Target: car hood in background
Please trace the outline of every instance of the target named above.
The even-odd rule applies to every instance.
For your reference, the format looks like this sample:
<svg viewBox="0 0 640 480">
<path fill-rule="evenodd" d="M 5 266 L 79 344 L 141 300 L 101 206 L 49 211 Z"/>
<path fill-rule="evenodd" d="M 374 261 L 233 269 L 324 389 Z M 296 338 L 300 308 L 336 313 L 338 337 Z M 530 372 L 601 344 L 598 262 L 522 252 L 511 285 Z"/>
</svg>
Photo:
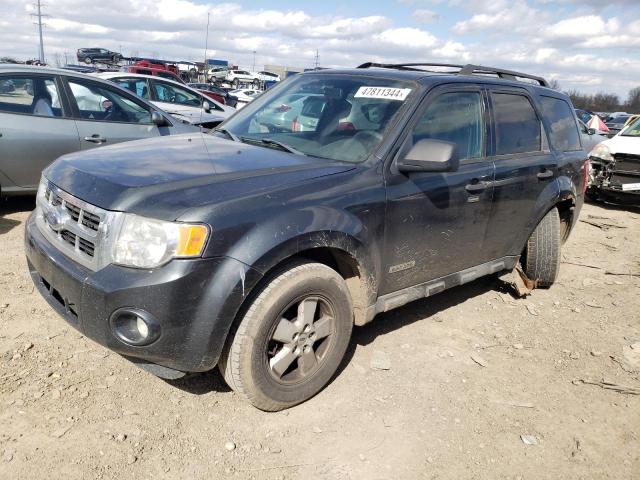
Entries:
<svg viewBox="0 0 640 480">
<path fill-rule="evenodd" d="M 232 114 L 236 110 L 229 107 L 226 107 L 223 111 L 213 110 L 209 113 L 205 112 L 200 108 L 162 102 L 152 101 L 152 103 L 169 114 L 178 116 L 182 119 L 185 119 L 193 124 L 198 124 L 210 122 L 218 122 L 224 120 Z"/>
<path fill-rule="evenodd" d="M 640 155 L 640 137 L 636 137 L 617 135 L 601 143 L 605 144 L 610 150 L 611 154 L 623 153 L 627 154 Z"/>
<path fill-rule="evenodd" d="M 245 196 L 315 178 L 351 170 L 354 166 L 329 160 L 297 155 L 269 148 L 236 142 L 205 134 L 199 133 L 142 140 L 78 152 L 61 157 L 45 170 L 44 176 L 63 190 L 89 203 L 109 210 L 129 212 L 167 220 L 178 218 L 182 212 L 201 205 L 218 203 L 240 196 Z"/>
</svg>

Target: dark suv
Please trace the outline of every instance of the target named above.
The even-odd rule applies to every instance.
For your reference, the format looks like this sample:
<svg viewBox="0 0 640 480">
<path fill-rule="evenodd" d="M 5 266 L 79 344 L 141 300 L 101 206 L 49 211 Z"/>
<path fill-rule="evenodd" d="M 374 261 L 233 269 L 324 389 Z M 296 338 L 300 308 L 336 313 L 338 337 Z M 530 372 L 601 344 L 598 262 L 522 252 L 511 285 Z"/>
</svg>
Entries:
<svg viewBox="0 0 640 480">
<path fill-rule="evenodd" d="M 122 55 L 120 53 L 101 48 L 82 48 L 77 50 L 77 58 L 79 62 L 84 62 L 88 64 L 96 62 L 118 63 L 122 59 Z"/>
<path fill-rule="evenodd" d="M 585 157 L 570 98 L 548 87 L 543 79 L 516 72 L 473 66 L 451 66 L 449 73 L 429 71 L 430 64 L 394 65 L 366 64 L 357 69 L 314 71 L 291 77 L 260 96 L 210 134 L 193 134 L 104 148 L 63 156 L 44 171 L 35 209 L 26 226 L 26 254 L 34 284 L 58 313 L 82 333 L 163 378 L 173 378 L 218 367 L 231 387 L 261 410 L 279 410 L 306 400 L 323 388 L 336 372 L 349 343 L 353 325 L 364 325 L 380 313 L 488 275 L 511 270 L 520 262 L 526 275 L 543 287 L 551 286 L 559 271 L 561 245 L 577 221 L 585 192 Z M 285 104 L 296 111 L 289 127 L 272 132 L 260 124 L 261 113 Z M 294 96 L 302 105 L 286 104 Z"/>
</svg>

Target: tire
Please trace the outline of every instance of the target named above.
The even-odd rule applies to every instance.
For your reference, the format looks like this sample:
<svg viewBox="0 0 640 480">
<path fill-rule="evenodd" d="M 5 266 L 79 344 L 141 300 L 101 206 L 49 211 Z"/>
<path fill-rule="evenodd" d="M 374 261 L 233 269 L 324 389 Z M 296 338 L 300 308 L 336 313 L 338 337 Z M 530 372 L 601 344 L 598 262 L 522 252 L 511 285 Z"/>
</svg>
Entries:
<svg viewBox="0 0 640 480">
<path fill-rule="evenodd" d="M 230 334 L 218 366 L 228 386 L 256 407 L 265 411 L 278 411 L 303 402 L 317 394 L 334 376 L 347 350 L 353 325 L 353 311 L 351 298 L 343 278 L 334 270 L 325 265 L 317 263 L 296 263 L 275 272 L 252 299 L 236 327 Z"/>
<path fill-rule="evenodd" d="M 92 63 L 92 59 L 89 57 L 85 57 L 84 61 L 86 64 L 90 64 Z"/>
<path fill-rule="evenodd" d="M 561 258 L 561 243 L 560 220 L 559 214 L 557 209 L 553 208 L 544 216 L 531 235 L 527 242 L 523 261 L 522 261 L 524 273 L 532 280 L 536 281 L 538 287 L 548 288 L 553 284 L 558 276 Z"/>
<path fill-rule="evenodd" d="M 240 85 L 240 82 L 238 78 L 234 79 L 232 83 L 236 89 L 238 89 Z"/>
<path fill-rule="evenodd" d="M 253 86 L 256 88 L 254 89 L 259 89 L 260 87 L 260 80 L 257 80 L 257 79 L 253 81 Z"/>
</svg>

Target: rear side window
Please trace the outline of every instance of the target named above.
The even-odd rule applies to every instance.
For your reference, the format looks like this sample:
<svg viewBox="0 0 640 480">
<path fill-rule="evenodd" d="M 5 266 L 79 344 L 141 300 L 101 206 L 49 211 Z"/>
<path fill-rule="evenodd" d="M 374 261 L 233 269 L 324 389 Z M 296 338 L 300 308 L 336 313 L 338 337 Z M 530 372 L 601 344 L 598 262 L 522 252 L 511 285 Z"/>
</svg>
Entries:
<svg viewBox="0 0 640 480">
<path fill-rule="evenodd" d="M 63 117 L 63 112 L 61 106 L 57 88 L 53 77 L 36 76 L 32 77 L 28 76 L 19 76 L 4 76 L 0 77 L 0 112 L 15 113 L 49 117 Z"/>
<path fill-rule="evenodd" d="M 581 149 L 578 128 L 571 108 L 567 102 L 561 99 L 546 96 L 542 96 L 541 99 L 543 114 L 550 124 L 550 143 L 556 149 L 562 151 L 573 151 Z"/>
<path fill-rule="evenodd" d="M 492 95 L 494 116 L 496 132 L 496 155 L 502 155 L 541 151 L 541 124 L 531 103 L 527 97 L 516 94 L 494 93 Z"/>
</svg>

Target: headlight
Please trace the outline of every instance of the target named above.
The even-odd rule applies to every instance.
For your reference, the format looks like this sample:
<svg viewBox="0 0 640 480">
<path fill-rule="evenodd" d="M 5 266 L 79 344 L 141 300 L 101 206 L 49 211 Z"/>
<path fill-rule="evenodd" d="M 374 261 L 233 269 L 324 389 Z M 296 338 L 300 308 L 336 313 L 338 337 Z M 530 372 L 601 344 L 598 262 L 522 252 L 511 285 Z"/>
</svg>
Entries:
<svg viewBox="0 0 640 480">
<path fill-rule="evenodd" d="M 609 147 L 603 143 L 599 143 L 601 144 L 596 145 L 593 150 L 589 154 L 588 156 L 598 158 L 602 160 L 609 161 L 613 161 L 613 156 L 611 155 Z"/>
<path fill-rule="evenodd" d="M 144 268 L 154 268 L 164 264 L 173 258 L 185 258 L 201 256 L 208 236 L 208 228 L 204 225 L 194 225 L 150 219 L 131 214 L 125 214 L 113 248 L 113 263 L 131 267 Z"/>
</svg>

